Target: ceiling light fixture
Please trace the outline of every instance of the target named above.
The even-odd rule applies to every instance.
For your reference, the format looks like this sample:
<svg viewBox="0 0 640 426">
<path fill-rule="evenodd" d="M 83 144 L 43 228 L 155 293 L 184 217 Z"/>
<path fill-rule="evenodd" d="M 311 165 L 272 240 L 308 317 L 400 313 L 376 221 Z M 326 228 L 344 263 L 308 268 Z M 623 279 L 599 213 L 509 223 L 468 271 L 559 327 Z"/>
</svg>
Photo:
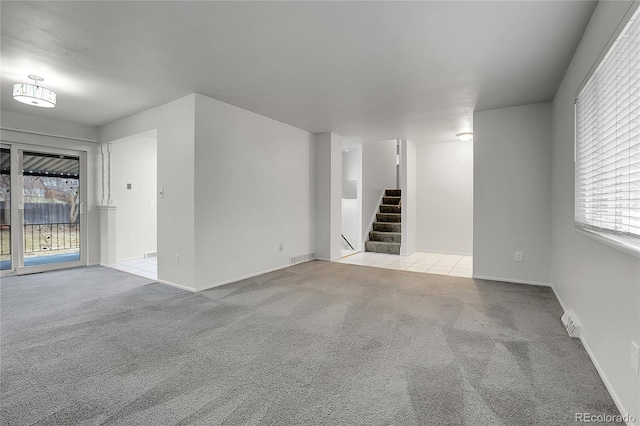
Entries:
<svg viewBox="0 0 640 426">
<path fill-rule="evenodd" d="M 466 141 L 464 142 L 471 140 L 473 137 L 473 132 L 462 132 L 455 135 L 462 141 Z"/>
<path fill-rule="evenodd" d="M 45 80 L 41 77 L 36 75 L 31 74 L 27 77 L 34 81 L 34 84 L 26 83 L 15 83 L 13 86 L 13 98 L 18 101 L 26 104 L 39 107 L 52 108 L 56 106 L 56 93 L 48 89 L 39 86 L 37 82 Z"/>
</svg>

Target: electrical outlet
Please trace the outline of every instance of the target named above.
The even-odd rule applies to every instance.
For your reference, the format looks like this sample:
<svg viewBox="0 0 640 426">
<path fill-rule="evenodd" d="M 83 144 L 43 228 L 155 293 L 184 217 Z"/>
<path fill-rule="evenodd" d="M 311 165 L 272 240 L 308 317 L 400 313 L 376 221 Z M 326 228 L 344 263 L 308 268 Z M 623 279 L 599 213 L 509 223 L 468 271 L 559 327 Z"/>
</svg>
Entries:
<svg viewBox="0 0 640 426">
<path fill-rule="evenodd" d="M 520 262 L 524 261 L 523 260 L 523 252 L 516 251 L 515 254 L 515 261 Z"/>
<path fill-rule="evenodd" d="M 161 187 L 159 189 L 159 198 L 164 198 L 164 189 L 165 188 Z"/>
<path fill-rule="evenodd" d="M 177 265 L 179 265 L 179 256 L 180 255 L 176 254 L 174 256 L 174 263 Z"/>
<path fill-rule="evenodd" d="M 631 365 L 634 370 L 636 374 L 639 374 L 640 364 L 640 347 L 636 343 L 632 341 L 631 344 L 631 350 L 630 357 Z"/>
<path fill-rule="evenodd" d="M 280 244 L 279 247 L 279 252 L 283 252 L 283 244 Z"/>
</svg>

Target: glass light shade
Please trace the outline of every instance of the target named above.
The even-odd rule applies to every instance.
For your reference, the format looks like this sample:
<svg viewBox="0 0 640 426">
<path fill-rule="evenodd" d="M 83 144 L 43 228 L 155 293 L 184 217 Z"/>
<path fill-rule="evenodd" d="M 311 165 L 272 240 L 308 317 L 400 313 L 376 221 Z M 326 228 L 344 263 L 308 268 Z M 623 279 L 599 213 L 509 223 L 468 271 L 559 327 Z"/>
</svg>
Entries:
<svg viewBox="0 0 640 426">
<path fill-rule="evenodd" d="M 13 98 L 18 101 L 26 104 L 39 107 L 52 108 L 56 106 L 56 93 L 50 90 L 33 84 L 25 83 L 15 83 L 13 86 Z"/>
<path fill-rule="evenodd" d="M 473 133 L 471 132 L 461 132 L 463 133 L 458 133 L 456 136 L 462 141 L 466 141 L 464 142 L 471 140 L 473 137 Z"/>
</svg>

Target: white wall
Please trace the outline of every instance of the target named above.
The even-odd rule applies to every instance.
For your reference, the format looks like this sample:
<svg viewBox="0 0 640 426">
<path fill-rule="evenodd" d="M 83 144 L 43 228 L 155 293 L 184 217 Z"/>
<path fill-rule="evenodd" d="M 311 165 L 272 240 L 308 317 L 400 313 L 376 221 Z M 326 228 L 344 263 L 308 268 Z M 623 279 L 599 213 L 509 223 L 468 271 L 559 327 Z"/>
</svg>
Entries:
<svg viewBox="0 0 640 426">
<path fill-rule="evenodd" d="M 417 150 L 416 145 L 411 142 L 406 140 L 401 140 L 400 163 L 400 177 L 402 193 L 402 205 L 401 209 L 402 215 L 402 234 L 401 255 L 410 255 L 416 251 L 417 216 Z"/>
<path fill-rule="evenodd" d="M 101 194 L 99 186 L 101 182 L 101 166 L 99 160 L 99 146 L 94 142 L 81 141 L 69 138 L 96 140 L 98 131 L 95 127 L 87 126 L 40 117 L 7 111 L 0 111 L 0 126 L 4 128 L 23 130 L 60 136 L 56 137 L 37 135 L 9 130 L 0 130 L 0 138 L 3 142 L 28 144 L 46 147 L 83 151 L 87 153 L 87 179 L 81 185 L 86 185 L 87 195 L 85 202 L 85 214 L 87 221 L 87 247 L 85 247 L 88 265 L 92 265 L 100 263 L 100 223 L 99 212 L 97 208 Z"/>
<path fill-rule="evenodd" d="M 116 260 L 120 260 L 144 257 L 145 252 L 157 252 L 157 137 L 154 131 L 153 135 L 142 134 L 114 143 L 111 148 L 112 168 L 113 172 L 112 183 L 112 199 L 116 209 Z M 131 184 L 131 189 L 127 189 L 127 184 Z"/>
<path fill-rule="evenodd" d="M 340 234 L 342 229 L 341 223 L 342 215 L 342 141 L 341 137 L 332 133 L 316 134 L 315 158 L 316 178 L 315 194 L 316 200 L 316 247 L 315 251 L 317 259 L 334 261 L 341 257 L 342 241 Z"/>
<path fill-rule="evenodd" d="M 474 154 L 473 237 L 474 277 L 488 278 L 514 282 L 550 284 L 551 214 L 551 103 L 538 104 L 484 111 L 474 113 Z M 515 262 L 515 251 L 524 252 L 524 262 Z"/>
<path fill-rule="evenodd" d="M 628 412 L 640 419 L 640 377 L 630 367 L 630 341 L 640 342 L 640 259 L 624 253 L 578 233 L 574 226 L 574 111 L 573 104 L 576 91 L 630 7 L 629 1 L 599 3 L 553 102 L 552 189 L 552 282 L 564 308 L 573 310 L 583 326 L 582 339 L 622 413 Z"/>
<path fill-rule="evenodd" d="M 157 211 L 157 222 L 158 273 L 160 281 L 191 289 L 196 289 L 195 258 L 194 180 L 195 100 L 195 93 L 159 107 L 148 110 L 103 126 L 99 130 L 99 142 L 104 143 L 113 141 L 152 130 L 157 129 L 157 187 L 164 187 L 165 198 L 158 198 Z M 179 262 L 175 264 L 175 255 L 179 255 Z"/>
<path fill-rule="evenodd" d="M 315 249 L 315 135 L 254 113 L 196 94 L 195 171 L 195 206 L 197 289 L 207 288 L 289 265 L 289 257 L 312 253 Z M 339 216 L 340 179 L 338 174 L 337 212 Z M 272 250 L 274 244 L 283 244 L 283 252 Z"/>
<path fill-rule="evenodd" d="M 358 208 L 358 181 L 361 174 L 361 150 L 352 149 L 348 151 L 343 151 L 342 156 L 342 233 L 355 249 L 361 245 L 358 234 L 359 221 Z M 345 243 L 343 246 L 350 249 Z"/>
<path fill-rule="evenodd" d="M 426 144 L 417 146 L 417 249 L 421 251 L 471 255 L 473 251 L 473 141 L 461 142 Z"/>
<path fill-rule="evenodd" d="M 375 219 L 375 215 L 379 210 L 379 206 L 384 190 L 396 188 L 397 182 L 397 171 L 396 166 L 397 144 L 397 140 L 386 140 L 388 141 L 369 142 L 362 145 L 362 223 L 362 245 L 359 250 L 364 250 L 364 242 L 368 240 L 368 233 L 372 228 L 372 224 Z"/>
<path fill-rule="evenodd" d="M 352 150 L 342 152 L 342 198 L 355 199 L 357 198 L 357 182 L 361 173 L 360 166 L 361 159 L 360 152 L 354 149 Z"/>
</svg>

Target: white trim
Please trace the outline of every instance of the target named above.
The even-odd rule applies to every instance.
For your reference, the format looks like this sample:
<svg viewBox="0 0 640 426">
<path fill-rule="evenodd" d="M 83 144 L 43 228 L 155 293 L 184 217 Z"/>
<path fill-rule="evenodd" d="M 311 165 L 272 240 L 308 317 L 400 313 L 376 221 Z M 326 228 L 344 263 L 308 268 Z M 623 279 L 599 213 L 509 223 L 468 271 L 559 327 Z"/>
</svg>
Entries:
<svg viewBox="0 0 640 426">
<path fill-rule="evenodd" d="M 32 131 L 15 128 L 0 127 L 0 130 L 7 131 L 36 135 L 41 136 L 57 138 L 85 142 L 97 143 L 97 140 L 60 135 L 45 133 Z"/>
<path fill-rule="evenodd" d="M 240 281 L 257 276 L 271 272 L 279 270 L 298 265 L 316 260 L 321 260 L 319 259 L 313 259 L 315 260 L 310 260 L 306 262 L 301 262 L 294 265 L 285 265 L 262 271 L 235 278 L 217 283 L 211 284 L 197 289 L 196 292 L 213 288 Z"/>
<path fill-rule="evenodd" d="M 630 413 L 625 408 L 616 393 L 608 378 L 604 372 L 592 351 L 585 337 L 584 328 L 583 324 L 583 331 L 581 334 L 580 339 L 592 363 L 596 369 L 606 388 L 613 400 L 620 414 L 624 418 L 630 417 Z M 564 312 L 566 312 L 567 308 L 558 294 L 553 285 L 550 285 L 556 297 Z M 637 422 L 625 422 L 629 426 L 634 426 L 638 424 Z"/>
<path fill-rule="evenodd" d="M 519 284 L 534 285 L 539 286 L 552 287 L 551 283 L 540 282 L 527 280 L 523 280 L 507 278 L 492 277 L 473 274 L 472 277 L 474 279 L 478 279 L 495 281 L 511 283 Z"/>
<path fill-rule="evenodd" d="M 597 241 L 617 250 L 622 251 L 627 254 L 640 258 L 640 247 L 637 247 L 615 238 L 615 236 L 608 234 L 595 231 L 583 228 L 575 227 L 576 232 L 587 237 Z"/>
<path fill-rule="evenodd" d="M 568 310 L 565 305 L 562 301 L 558 293 L 552 283 L 551 288 L 563 311 L 563 313 L 567 311 Z"/>
<path fill-rule="evenodd" d="M 163 280 L 157 279 L 155 281 L 162 284 L 170 286 L 189 291 L 194 293 L 198 291 L 199 290 L 186 286 Z M 139 277 L 143 278 L 147 278 L 145 277 L 139 276 Z"/>
<path fill-rule="evenodd" d="M 416 249 L 415 253 L 416 252 L 421 253 L 428 253 L 452 255 L 465 256 L 473 256 L 473 253 L 466 253 L 452 252 L 437 250 L 420 249 Z"/>
<path fill-rule="evenodd" d="M 26 275 L 51 271 L 65 269 L 83 267 L 88 266 L 80 261 L 65 262 L 55 263 L 49 263 L 23 267 L 16 269 L 15 274 L 18 275 Z"/>
<path fill-rule="evenodd" d="M 616 393 L 613 387 L 598 362 L 590 347 L 585 339 L 584 330 L 580 338 L 580 339 L 585 349 L 591 360 L 613 400 L 620 413 L 623 418 L 628 418 L 630 414 L 624 407 L 622 403 Z M 633 426 L 637 424 L 636 422 L 625 422 L 629 426 Z"/>
<path fill-rule="evenodd" d="M 133 260 L 143 260 L 146 258 L 143 256 L 135 256 L 137 257 L 122 258 L 116 259 L 116 263 Z"/>
</svg>

